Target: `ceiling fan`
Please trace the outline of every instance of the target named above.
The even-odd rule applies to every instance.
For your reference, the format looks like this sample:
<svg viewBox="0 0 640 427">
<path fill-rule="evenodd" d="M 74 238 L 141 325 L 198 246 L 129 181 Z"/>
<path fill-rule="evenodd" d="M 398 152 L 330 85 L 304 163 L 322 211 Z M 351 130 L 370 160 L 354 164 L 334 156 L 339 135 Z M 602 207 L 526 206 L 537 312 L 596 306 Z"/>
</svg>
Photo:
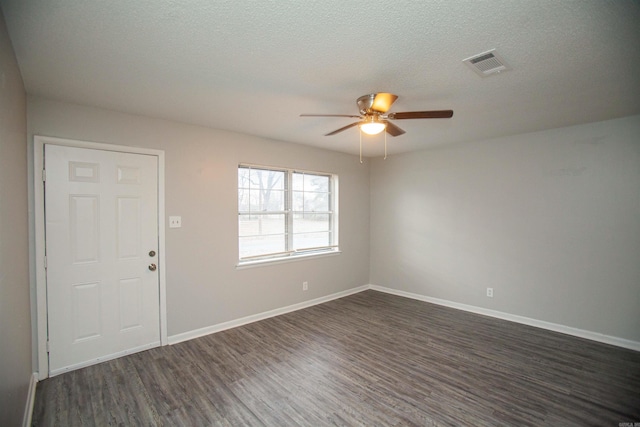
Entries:
<svg viewBox="0 0 640 427">
<path fill-rule="evenodd" d="M 361 115 L 323 114 L 301 114 L 300 117 L 342 117 L 357 118 L 360 120 L 326 134 L 325 136 L 331 136 L 358 125 L 362 131 L 373 136 L 385 130 L 390 135 L 394 137 L 402 135 L 406 132 L 389 120 L 419 119 L 450 118 L 453 116 L 453 110 L 447 110 L 421 111 L 388 113 L 391 106 L 399 96 L 389 93 L 375 93 L 358 97 L 357 104 Z"/>
</svg>

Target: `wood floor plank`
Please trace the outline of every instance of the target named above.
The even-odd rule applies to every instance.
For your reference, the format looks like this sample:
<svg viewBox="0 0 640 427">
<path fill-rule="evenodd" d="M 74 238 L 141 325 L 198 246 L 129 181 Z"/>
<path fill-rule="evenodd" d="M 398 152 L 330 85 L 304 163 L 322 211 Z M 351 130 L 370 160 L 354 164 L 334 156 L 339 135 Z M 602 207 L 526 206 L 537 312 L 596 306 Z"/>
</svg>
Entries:
<svg viewBox="0 0 640 427">
<path fill-rule="evenodd" d="M 373 425 L 432 426 L 457 425 L 490 426 L 502 425 L 533 426 L 617 425 L 623 422 L 640 422 L 640 353 L 532 327 L 372 291 L 365 291 L 348 297 L 171 346 L 153 349 L 44 380 L 38 384 L 32 425 L 41 426 L 145 425 L 156 426 L 295 426 L 369 426 Z"/>
</svg>

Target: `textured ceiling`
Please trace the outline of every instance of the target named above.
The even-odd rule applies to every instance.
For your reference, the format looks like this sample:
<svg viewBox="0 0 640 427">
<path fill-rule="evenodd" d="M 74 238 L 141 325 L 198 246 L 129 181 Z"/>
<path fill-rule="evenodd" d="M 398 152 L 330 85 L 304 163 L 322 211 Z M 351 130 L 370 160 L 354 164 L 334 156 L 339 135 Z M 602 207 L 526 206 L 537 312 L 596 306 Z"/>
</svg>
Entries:
<svg viewBox="0 0 640 427">
<path fill-rule="evenodd" d="M 350 123 L 348 118 L 299 118 L 300 113 L 357 114 L 356 98 L 367 93 L 386 91 L 400 95 L 391 111 L 454 109 L 454 118 L 447 120 L 406 120 L 394 122 L 406 130 L 407 134 L 389 140 L 389 153 L 395 153 L 588 122 L 640 113 L 640 2 L 628 0 L 534 0 L 357 2 L 341 0 L 305 1 L 138 0 L 134 1 L 42 0 L 0 0 L 28 94 L 223 129 L 352 153 L 358 153 L 357 127 L 328 138 L 322 135 Z M 483 79 L 461 62 L 462 60 L 495 47 L 514 70 Z M 365 140 L 364 155 L 377 156 L 384 152 L 382 135 Z"/>
</svg>

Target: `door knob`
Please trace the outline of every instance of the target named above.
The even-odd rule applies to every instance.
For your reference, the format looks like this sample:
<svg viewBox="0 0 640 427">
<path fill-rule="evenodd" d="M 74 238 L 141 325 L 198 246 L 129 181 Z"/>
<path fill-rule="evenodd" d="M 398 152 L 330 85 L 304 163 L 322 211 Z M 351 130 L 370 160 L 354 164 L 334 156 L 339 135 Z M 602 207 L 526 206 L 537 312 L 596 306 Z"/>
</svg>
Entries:
<svg viewBox="0 0 640 427">
<path fill-rule="evenodd" d="M 153 264 L 153 263 L 149 265 L 148 268 L 151 271 L 155 271 L 157 268 L 156 264 Z"/>
</svg>

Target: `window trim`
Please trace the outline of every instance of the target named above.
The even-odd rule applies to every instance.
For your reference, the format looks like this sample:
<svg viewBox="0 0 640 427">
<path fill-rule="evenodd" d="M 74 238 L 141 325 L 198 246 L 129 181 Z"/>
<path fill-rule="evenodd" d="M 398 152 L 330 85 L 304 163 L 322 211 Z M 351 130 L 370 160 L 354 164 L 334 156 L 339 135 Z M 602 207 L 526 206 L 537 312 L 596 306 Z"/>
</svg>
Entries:
<svg viewBox="0 0 640 427">
<path fill-rule="evenodd" d="M 324 176 L 329 177 L 329 211 L 319 213 L 329 214 L 329 225 L 330 245 L 317 247 L 305 248 L 298 250 L 288 250 L 281 252 L 252 256 L 240 258 L 240 237 L 239 221 L 236 222 L 237 227 L 237 268 L 251 267 L 261 265 L 287 262 L 317 257 L 340 254 L 338 233 L 339 213 L 338 208 L 339 194 L 338 175 L 331 172 L 314 171 L 295 168 L 289 168 L 246 163 L 239 163 L 236 171 L 242 168 L 257 169 L 272 171 L 285 172 L 284 190 L 285 194 L 285 202 L 284 211 L 267 212 L 264 214 L 285 214 L 285 248 L 293 248 L 293 238 L 295 233 L 293 227 L 294 215 L 301 212 L 293 210 L 293 177 L 294 173 Z M 249 212 L 241 212 L 237 203 L 236 206 L 237 218 Z M 236 174 L 236 195 L 240 185 L 237 172 Z"/>
<path fill-rule="evenodd" d="M 253 260 L 239 261 L 236 265 L 236 269 L 244 269 L 269 265 L 273 265 L 319 258 L 339 255 L 343 252 L 336 248 L 336 250 L 294 255 L 283 257 Z"/>
</svg>

